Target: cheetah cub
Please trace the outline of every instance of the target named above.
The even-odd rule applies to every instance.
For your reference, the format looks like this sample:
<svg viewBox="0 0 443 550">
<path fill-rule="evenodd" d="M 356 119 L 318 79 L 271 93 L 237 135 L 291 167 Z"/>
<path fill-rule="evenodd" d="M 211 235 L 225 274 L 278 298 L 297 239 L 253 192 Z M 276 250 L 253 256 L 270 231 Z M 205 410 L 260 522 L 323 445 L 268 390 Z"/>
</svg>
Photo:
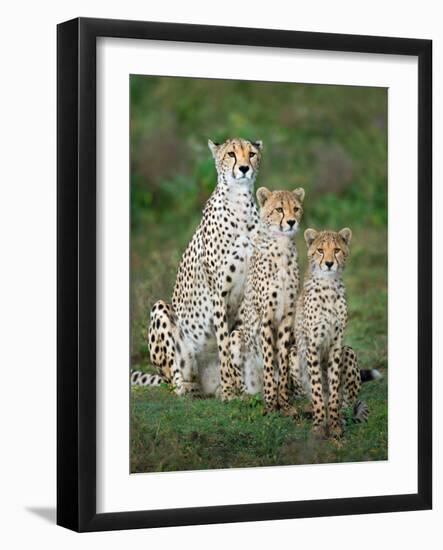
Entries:
<svg viewBox="0 0 443 550">
<path fill-rule="evenodd" d="M 308 271 L 298 300 L 295 327 L 295 335 L 298 364 L 297 368 L 301 373 L 300 379 L 307 378 L 309 383 L 313 412 L 313 433 L 319 437 L 338 437 L 342 435 L 342 425 L 340 417 L 342 393 L 342 369 L 343 337 L 347 322 L 347 307 L 344 284 L 342 280 L 342 275 L 349 250 L 352 233 L 348 227 L 337 232 L 307 229 L 304 235 L 308 250 Z"/>
<path fill-rule="evenodd" d="M 240 390 L 249 393 L 258 393 L 263 389 L 266 411 L 282 410 L 284 414 L 292 414 L 296 411 L 289 405 L 288 390 L 288 355 L 291 342 L 296 303 L 299 287 L 299 272 L 297 262 L 297 253 L 294 237 L 298 229 L 303 213 L 302 205 L 305 193 L 301 187 L 293 191 L 271 191 L 262 186 L 256 193 L 260 209 L 260 229 L 254 241 L 254 249 L 251 259 L 246 283 L 245 296 L 240 309 L 237 327 L 230 335 L 230 348 L 232 367 L 242 381 Z"/>
</svg>

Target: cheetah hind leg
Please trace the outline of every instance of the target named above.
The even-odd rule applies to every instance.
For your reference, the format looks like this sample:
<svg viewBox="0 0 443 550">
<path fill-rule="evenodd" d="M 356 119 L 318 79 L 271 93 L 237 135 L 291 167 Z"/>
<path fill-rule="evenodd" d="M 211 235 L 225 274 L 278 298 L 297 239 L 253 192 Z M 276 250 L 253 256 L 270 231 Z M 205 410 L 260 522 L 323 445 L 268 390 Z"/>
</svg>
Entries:
<svg viewBox="0 0 443 550">
<path fill-rule="evenodd" d="M 244 352 L 244 337 L 241 329 L 236 329 L 231 332 L 229 339 L 230 362 L 231 366 L 231 372 L 234 379 L 231 382 L 232 387 L 235 388 L 235 392 L 242 396 L 246 395 L 247 391 L 243 371 L 243 366 L 245 361 Z M 232 397 L 236 397 L 234 393 Z"/>
<path fill-rule="evenodd" d="M 193 368 L 195 361 L 192 355 L 188 350 L 182 332 L 179 328 L 175 314 L 171 305 L 163 300 L 158 300 L 153 307 L 151 313 L 148 335 L 151 362 L 158 370 L 163 379 L 172 385 L 177 395 L 190 394 L 194 396 L 200 396 L 200 385 L 193 380 L 195 368 Z"/>
<path fill-rule="evenodd" d="M 358 399 L 358 396 L 361 388 L 362 378 L 358 363 L 357 355 L 353 348 L 349 346 L 343 346 L 342 352 L 343 380 L 344 385 L 343 398 L 343 405 L 345 406 L 352 407 L 353 410 L 352 423 L 362 423 L 368 421 L 369 409 L 366 403 Z"/>
<path fill-rule="evenodd" d="M 297 345 L 292 345 L 289 351 L 289 375 L 292 394 L 295 399 L 307 398 L 307 392 L 303 386 L 301 369 L 300 368 L 300 358 L 298 354 Z M 313 415 L 312 402 L 310 401 L 300 408 L 298 405 L 298 418 L 303 417 L 311 419 Z"/>
<path fill-rule="evenodd" d="M 293 320 L 289 315 L 283 320 L 278 329 L 276 341 L 277 349 L 278 379 L 277 385 L 278 389 L 277 403 L 281 415 L 291 417 L 296 421 L 300 420 L 300 414 L 298 410 L 292 403 L 292 392 L 290 392 L 291 381 L 290 366 L 290 355 L 293 344 L 292 328 Z M 295 362 L 298 364 L 298 357 Z"/>
<path fill-rule="evenodd" d="M 300 368 L 300 363 L 296 345 L 292 345 L 289 351 L 289 374 L 290 382 L 294 398 L 301 398 L 306 396 L 306 393 L 303 388 L 302 382 L 302 378 Z"/>
</svg>

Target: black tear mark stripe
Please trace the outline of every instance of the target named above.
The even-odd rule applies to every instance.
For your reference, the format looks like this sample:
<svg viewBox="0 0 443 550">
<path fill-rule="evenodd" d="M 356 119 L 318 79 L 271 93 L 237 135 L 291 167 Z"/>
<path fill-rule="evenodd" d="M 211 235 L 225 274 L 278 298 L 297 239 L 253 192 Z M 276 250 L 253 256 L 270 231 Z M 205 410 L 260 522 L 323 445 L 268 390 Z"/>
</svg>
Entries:
<svg viewBox="0 0 443 550">
<path fill-rule="evenodd" d="M 284 210 L 283 203 L 280 206 L 281 210 L 282 208 L 281 217 L 280 223 L 279 226 L 280 224 L 280 229 L 283 229 Z"/>
</svg>

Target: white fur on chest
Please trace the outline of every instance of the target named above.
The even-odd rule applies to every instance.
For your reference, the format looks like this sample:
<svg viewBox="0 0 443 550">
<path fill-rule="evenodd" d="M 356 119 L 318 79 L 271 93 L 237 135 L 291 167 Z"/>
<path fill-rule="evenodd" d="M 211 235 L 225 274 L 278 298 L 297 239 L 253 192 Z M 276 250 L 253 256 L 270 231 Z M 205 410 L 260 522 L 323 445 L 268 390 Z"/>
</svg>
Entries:
<svg viewBox="0 0 443 550">
<path fill-rule="evenodd" d="M 275 322 L 280 323 L 287 312 L 289 304 L 291 301 L 289 296 L 292 292 L 293 296 L 298 288 L 298 279 L 297 252 L 294 243 L 286 239 L 281 238 L 277 238 L 275 244 L 276 254 L 274 251 L 273 262 L 275 266 L 275 270 L 272 276 L 271 291 L 277 291 L 277 301 L 275 313 Z"/>
<path fill-rule="evenodd" d="M 343 288 L 334 282 L 323 281 L 319 284 L 313 286 L 309 292 L 309 301 L 313 309 L 312 318 L 308 321 L 309 325 L 309 332 L 314 339 L 323 358 L 327 356 L 339 332 L 341 332 L 345 329 L 346 321 L 346 305 Z"/>
<path fill-rule="evenodd" d="M 232 286 L 229 293 L 229 301 L 228 303 L 230 312 L 236 313 L 244 297 L 248 268 L 253 249 L 251 238 L 254 232 L 249 229 L 256 223 L 257 213 L 249 188 L 243 185 L 235 185 L 230 187 L 229 194 L 229 198 L 225 198 L 224 202 L 227 207 L 224 211 L 223 216 L 228 216 L 228 219 L 236 226 L 233 230 L 234 236 L 225 262 L 226 268 L 226 275 L 232 279 Z M 235 271 L 230 270 L 231 265 L 235 266 Z"/>
<path fill-rule="evenodd" d="M 277 297 L 277 302 L 275 314 L 275 319 L 277 323 L 280 323 L 286 313 L 290 289 L 294 287 L 295 283 L 294 277 L 288 273 L 287 260 L 286 262 L 286 266 L 281 266 L 278 270 L 274 276 L 274 280 L 275 286 L 278 290 Z"/>
<path fill-rule="evenodd" d="M 252 252 L 252 246 L 250 238 L 246 235 L 239 235 L 236 239 L 234 245 L 234 250 L 228 262 L 228 270 L 230 269 L 229 265 L 236 265 L 235 273 L 229 273 L 232 278 L 232 288 L 229 297 L 229 305 L 231 311 L 236 311 L 239 307 L 243 299 L 244 295 L 248 269 Z M 241 255 L 242 260 L 235 259 L 237 255 Z"/>
</svg>

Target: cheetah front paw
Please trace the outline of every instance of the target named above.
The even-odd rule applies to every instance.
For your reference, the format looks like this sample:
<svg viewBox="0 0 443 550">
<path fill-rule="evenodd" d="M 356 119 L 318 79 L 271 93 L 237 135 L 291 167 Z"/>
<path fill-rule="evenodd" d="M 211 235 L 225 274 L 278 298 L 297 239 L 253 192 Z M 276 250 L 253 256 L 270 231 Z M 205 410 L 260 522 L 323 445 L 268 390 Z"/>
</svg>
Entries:
<svg viewBox="0 0 443 550">
<path fill-rule="evenodd" d="M 201 397 L 201 389 L 199 384 L 198 383 L 188 382 L 183 382 L 176 390 L 177 395 L 181 396 L 185 395 L 189 395 L 197 398 Z"/>
<path fill-rule="evenodd" d="M 291 405 L 288 401 L 284 400 L 279 400 L 278 405 L 280 411 L 283 416 L 287 417 L 291 417 L 297 420 L 301 417 L 298 410 L 295 406 Z"/>
<path fill-rule="evenodd" d="M 232 388 L 224 388 L 219 392 L 220 398 L 223 402 L 227 402 L 231 401 L 237 397 L 235 390 Z"/>
<path fill-rule="evenodd" d="M 214 393 L 214 397 L 217 399 L 222 400 L 222 389 L 220 385 L 216 388 L 216 389 Z"/>
<path fill-rule="evenodd" d="M 308 403 L 304 405 L 302 409 L 302 414 L 305 418 L 312 419 L 313 415 L 313 410 L 312 403 Z"/>
<path fill-rule="evenodd" d="M 265 404 L 263 411 L 263 414 L 264 416 L 269 414 L 277 412 L 279 409 L 276 402 L 275 403 Z"/>
<path fill-rule="evenodd" d="M 314 438 L 317 439 L 326 439 L 327 437 L 326 429 L 323 423 L 318 425 L 314 425 L 312 428 L 311 432 Z"/>
<path fill-rule="evenodd" d="M 280 411 L 283 417 L 290 417 L 296 421 L 300 421 L 301 420 L 300 413 L 296 407 L 292 406 L 287 406 L 289 407 L 280 408 Z"/>
<path fill-rule="evenodd" d="M 338 422 L 330 423 L 328 427 L 328 433 L 330 438 L 336 439 L 340 439 L 343 435 L 343 428 L 342 424 L 339 420 Z"/>
</svg>

